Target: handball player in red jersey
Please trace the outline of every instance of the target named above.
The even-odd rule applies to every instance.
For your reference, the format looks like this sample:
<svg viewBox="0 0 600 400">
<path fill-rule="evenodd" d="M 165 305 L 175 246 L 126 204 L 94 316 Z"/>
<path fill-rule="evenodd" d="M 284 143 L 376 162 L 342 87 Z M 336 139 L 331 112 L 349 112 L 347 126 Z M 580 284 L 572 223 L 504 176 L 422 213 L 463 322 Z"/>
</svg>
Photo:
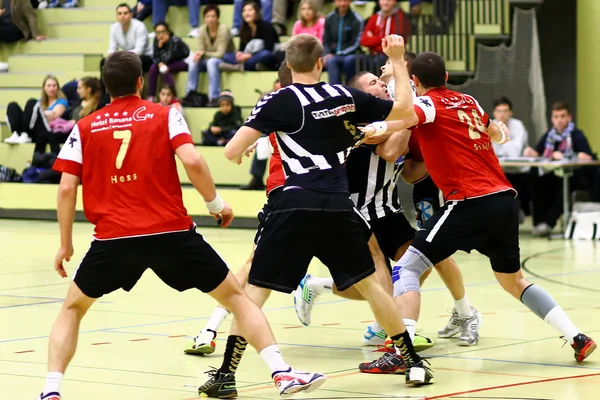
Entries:
<svg viewBox="0 0 600 400">
<path fill-rule="evenodd" d="M 446 89 L 447 76 L 443 58 L 431 51 L 417 56 L 412 63 L 412 73 L 418 96 L 414 100 L 414 115 L 399 121 L 377 122 L 363 129 L 367 135 L 415 127 L 412 133 L 417 135 L 427 170 L 446 199 L 445 205 L 421 226 L 408 250 L 393 268 L 394 296 L 407 296 L 407 303 L 420 304 L 420 276 L 433 266 L 459 250 L 469 252 L 475 249 L 488 257 L 496 277 L 502 288 L 525 305 L 535 314 L 561 332 L 575 351 L 575 359 L 580 363 L 596 349 L 596 343 L 577 328 L 564 311 L 544 289 L 527 281 L 522 274 L 520 261 L 518 204 L 515 191 L 506 178 L 492 147 L 491 141 L 502 144 L 509 140 L 509 131 L 503 123 L 495 124 L 472 96 Z M 401 68 L 394 68 L 394 76 L 399 75 Z"/>
<path fill-rule="evenodd" d="M 301 391 L 312 391 L 327 379 L 323 374 L 299 372 L 293 369 L 284 361 L 263 313 L 247 296 L 224 262 L 197 231 L 183 204 L 181 188 L 176 166 L 175 155 L 182 161 L 189 179 L 203 198 L 210 213 L 227 227 L 233 218 L 233 211 L 218 195 L 208 167 L 203 158 L 197 153 L 184 118 L 176 109 L 144 101 L 138 96 L 143 87 L 142 67 L 139 58 L 131 52 L 115 52 L 107 59 L 104 71 L 104 83 L 112 99 L 112 103 L 78 122 L 62 149 L 54 166 L 62 175 L 58 193 L 58 217 L 62 242 L 55 259 L 55 268 L 62 277 L 68 276 L 62 264 L 73 256 L 72 229 L 79 182 L 83 187 L 83 203 L 85 216 L 95 227 L 94 239 L 74 274 L 61 310 L 50 335 L 48 373 L 45 386 L 37 400 L 60 400 L 60 387 L 63 375 L 76 350 L 80 321 L 95 300 L 118 289 L 131 290 L 148 267 L 164 282 L 179 291 L 195 288 L 209 294 L 233 312 L 236 322 L 251 345 L 256 348 L 271 370 L 272 376 L 281 395 L 288 395 Z"/>
</svg>

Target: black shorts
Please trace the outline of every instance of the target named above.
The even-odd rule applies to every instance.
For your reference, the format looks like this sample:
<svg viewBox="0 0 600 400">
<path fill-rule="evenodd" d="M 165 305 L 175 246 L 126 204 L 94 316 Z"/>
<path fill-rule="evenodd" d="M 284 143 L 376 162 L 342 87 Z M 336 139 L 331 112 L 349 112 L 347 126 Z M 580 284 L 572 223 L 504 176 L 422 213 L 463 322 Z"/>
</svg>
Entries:
<svg viewBox="0 0 600 400">
<path fill-rule="evenodd" d="M 167 285 L 179 291 L 196 288 L 204 292 L 209 292 L 217 288 L 227 276 L 229 270 L 226 264 L 201 235 L 197 233 L 195 227 L 187 231 L 161 234 L 148 236 L 109 240 L 94 240 L 74 275 L 73 280 L 85 295 L 92 298 L 97 298 L 121 288 L 129 292 L 149 267 Z"/>
<path fill-rule="evenodd" d="M 417 216 L 417 225 L 419 228 L 423 226 L 425 222 L 437 212 L 441 207 L 439 195 L 439 190 L 429 175 L 426 178 L 413 185 L 413 199 Z"/>
<path fill-rule="evenodd" d="M 267 200 L 263 206 L 263 208 L 257 213 L 258 224 L 254 240 L 254 244 L 257 244 L 264 226 L 267 217 L 272 209 L 272 204 L 276 201 L 278 194 L 283 191 L 283 187 L 279 187 L 272 190 L 268 195 Z"/>
<path fill-rule="evenodd" d="M 265 222 L 264 228 L 256 247 L 248 282 L 254 285 L 286 293 L 290 293 L 295 290 L 304 276 L 313 257 L 317 257 L 329 270 L 338 290 L 343 291 L 376 271 L 368 245 L 368 239 L 365 234 L 363 222 L 349 199 L 343 199 L 349 204 L 346 209 L 333 210 L 306 208 L 292 209 L 296 193 L 282 192 Z M 314 194 L 315 197 L 329 195 L 325 194 Z"/>
<path fill-rule="evenodd" d="M 417 231 L 412 246 L 422 252 L 429 260 L 434 265 L 447 258 L 459 250 L 469 252 L 474 249 L 489 257 L 493 271 L 503 273 L 513 273 L 518 271 L 520 267 L 519 232 L 519 206 L 512 190 L 478 198 L 457 201 L 449 201 Z"/>
<path fill-rule="evenodd" d="M 398 249 L 407 242 L 413 240 L 416 231 L 410 224 L 402 212 L 387 214 L 385 217 L 369 221 L 372 232 L 375 236 L 382 252 L 387 259 L 394 260 Z"/>
</svg>

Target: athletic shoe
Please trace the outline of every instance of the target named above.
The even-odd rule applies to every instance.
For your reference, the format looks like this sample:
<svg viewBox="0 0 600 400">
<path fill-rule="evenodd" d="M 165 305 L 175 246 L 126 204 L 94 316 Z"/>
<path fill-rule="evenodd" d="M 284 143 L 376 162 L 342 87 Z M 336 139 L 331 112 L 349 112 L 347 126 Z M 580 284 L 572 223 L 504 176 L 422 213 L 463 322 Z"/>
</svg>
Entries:
<svg viewBox="0 0 600 400">
<path fill-rule="evenodd" d="M 209 374 L 210 378 L 208 381 L 198 388 L 199 395 L 204 395 L 208 397 L 223 399 L 236 398 L 237 394 L 235 378 L 234 374 L 230 373 L 223 373 L 214 368 L 204 373 Z"/>
<path fill-rule="evenodd" d="M 384 330 L 381 330 L 375 333 L 369 325 L 365 331 L 362 341 L 364 345 L 371 346 L 379 346 L 384 345 L 386 340 L 387 336 Z"/>
<path fill-rule="evenodd" d="M 4 140 L 5 143 L 14 144 L 18 143 L 19 137 L 19 135 L 16 131 L 12 133 L 12 135 Z"/>
<path fill-rule="evenodd" d="M 436 344 L 429 338 L 425 337 L 418 334 L 415 334 L 415 336 L 413 340 L 413 348 L 414 346 L 416 352 L 420 352 L 428 349 L 434 346 Z"/>
<path fill-rule="evenodd" d="M 418 363 L 407 362 L 406 365 L 405 376 L 407 385 L 421 386 L 434 383 L 432 371 L 429 367 L 424 365 L 425 360 L 421 359 Z"/>
<path fill-rule="evenodd" d="M 21 133 L 21 134 L 16 140 L 16 141 L 12 143 L 22 144 L 31 143 L 32 141 L 31 137 L 26 133 Z"/>
<path fill-rule="evenodd" d="M 400 355 L 395 352 L 386 352 L 379 358 L 371 362 L 366 362 L 359 364 L 359 368 L 360 372 L 366 373 L 377 374 L 404 374 L 406 366 Z"/>
<path fill-rule="evenodd" d="M 301 323 L 306 326 L 310 325 L 311 321 L 311 312 L 315 302 L 316 302 L 317 296 L 316 292 L 308 285 L 308 280 L 312 277 L 308 273 L 301 281 L 298 287 L 294 293 L 294 303 L 297 316 Z"/>
<path fill-rule="evenodd" d="M 450 338 L 454 336 L 460 332 L 461 323 L 457 312 L 455 308 L 452 309 L 452 314 L 446 326 L 442 329 L 438 331 L 438 337 L 443 338 Z"/>
<path fill-rule="evenodd" d="M 460 334 L 458 345 L 461 346 L 474 346 L 478 344 L 479 340 L 479 336 L 478 332 L 481 326 L 481 313 L 477 311 L 474 307 L 471 307 L 473 312 L 473 317 L 461 319 Z"/>
<path fill-rule="evenodd" d="M 200 335 L 196 336 L 194 339 L 191 347 L 184 350 L 185 354 L 194 355 L 206 355 L 214 353 L 216 347 L 216 343 L 214 339 L 216 338 L 216 334 L 214 331 L 203 329 Z"/>
<path fill-rule="evenodd" d="M 35 399 L 37 400 L 61 400 L 61 397 L 59 393 L 57 392 L 50 392 L 45 395 L 42 393 Z"/>
<path fill-rule="evenodd" d="M 324 375 L 319 373 L 298 371 L 291 368 L 287 371 L 275 372 L 273 378 L 276 386 L 279 390 L 281 397 L 286 398 L 290 397 L 295 394 L 302 391 L 309 393 L 318 389 L 328 378 Z"/>
<path fill-rule="evenodd" d="M 597 348 L 597 344 L 589 337 L 581 333 L 574 337 L 574 342 L 572 347 L 575 351 L 575 358 L 578 362 L 582 362 L 586 358 Z"/>
</svg>

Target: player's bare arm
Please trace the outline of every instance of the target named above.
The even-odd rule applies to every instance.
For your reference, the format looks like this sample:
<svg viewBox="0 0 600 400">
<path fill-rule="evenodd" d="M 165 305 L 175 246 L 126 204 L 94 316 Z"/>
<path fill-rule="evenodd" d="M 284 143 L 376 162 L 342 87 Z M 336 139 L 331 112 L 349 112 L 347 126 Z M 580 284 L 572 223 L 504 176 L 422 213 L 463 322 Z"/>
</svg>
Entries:
<svg viewBox="0 0 600 400">
<path fill-rule="evenodd" d="M 195 146 L 189 143 L 187 143 L 178 147 L 175 152 L 177 156 L 182 162 L 190 181 L 203 198 L 211 215 L 216 219 L 221 220 L 221 226 L 225 228 L 229 226 L 234 217 L 231 207 L 221 199 L 216 190 L 215 185 L 208 166 L 205 160 L 196 150 Z"/>
<path fill-rule="evenodd" d="M 394 106 L 385 121 L 402 120 L 410 118 L 415 114 L 413 107 L 413 98 L 408 73 L 405 66 L 404 56 L 405 48 L 404 39 L 398 35 L 388 35 L 382 41 L 383 50 L 390 59 L 393 69 L 395 84 L 395 93 Z"/>
<path fill-rule="evenodd" d="M 225 157 L 232 162 L 240 164 L 247 150 L 252 145 L 262 136 L 261 132 L 247 126 L 242 126 L 236 133 L 233 138 L 229 141 L 225 147 Z"/>
<path fill-rule="evenodd" d="M 410 130 L 403 130 L 391 134 L 389 138 L 382 143 L 377 146 L 376 152 L 380 157 L 389 162 L 394 162 L 401 156 L 407 153 L 408 149 L 408 145 L 410 137 Z"/>
<path fill-rule="evenodd" d="M 72 241 L 72 231 L 76 205 L 78 188 L 80 181 L 78 176 L 63 172 L 62 174 L 57 197 L 57 214 L 60 230 L 61 245 L 55 257 L 54 268 L 63 279 L 67 274 L 62 263 L 66 260 L 68 263 L 74 252 Z"/>
<path fill-rule="evenodd" d="M 487 132 L 491 140 L 499 144 L 503 144 L 510 141 L 510 135 L 509 131 L 507 127 L 504 123 L 500 121 L 494 122 L 495 121 L 490 121 Z"/>
</svg>

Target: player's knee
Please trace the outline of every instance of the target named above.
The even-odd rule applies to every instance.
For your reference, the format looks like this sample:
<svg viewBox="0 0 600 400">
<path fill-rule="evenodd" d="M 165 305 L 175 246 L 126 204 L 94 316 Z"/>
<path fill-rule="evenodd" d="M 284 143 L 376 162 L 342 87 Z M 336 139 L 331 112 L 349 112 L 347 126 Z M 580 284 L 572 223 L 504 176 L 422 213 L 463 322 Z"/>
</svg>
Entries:
<svg viewBox="0 0 600 400">
<path fill-rule="evenodd" d="M 405 253 L 401 259 L 395 265 L 392 272 L 392 279 L 394 287 L 394 297 L 399 296 L 410 291 L 420 292 L 420 278 L 433 264 L 418 250 L 411 246 Z"/>
</svg>

